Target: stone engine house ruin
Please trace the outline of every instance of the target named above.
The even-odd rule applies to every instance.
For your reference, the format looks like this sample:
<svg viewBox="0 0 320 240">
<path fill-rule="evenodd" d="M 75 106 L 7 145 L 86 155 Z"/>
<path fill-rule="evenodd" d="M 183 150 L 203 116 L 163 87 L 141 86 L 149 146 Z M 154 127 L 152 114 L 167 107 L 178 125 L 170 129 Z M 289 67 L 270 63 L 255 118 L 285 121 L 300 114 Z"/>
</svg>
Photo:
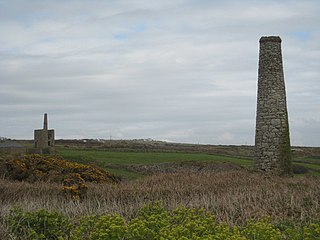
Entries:
<svg viewBox="0 0 320 240">
<path fill-rule="evenodd" d="M 261 37 L 260 42 L 258 80 L 258 91 L 257 106 L 256 123 L 255 146 L 255 158 L 254 165 L 255 169 L 272 172 L 278 174 L 289 174 L 292 172 L 291 161 L 291 152 L 286 97 L 281 48 L 281 38 L 277 36 L 269 36 L 267 37 Z"/>
<path fill-rule="evenodd" d="M 50 153 L 54 152 L 55 137 L 55 133 L 53 129 L 48 130 L 48 123 L 47 112 L 46 114 L 45 112 L 44 117 L 43 129 L 38 129 L 34 130 L 34 147 L 36 152 L 41 153 Z"/>
</svg>

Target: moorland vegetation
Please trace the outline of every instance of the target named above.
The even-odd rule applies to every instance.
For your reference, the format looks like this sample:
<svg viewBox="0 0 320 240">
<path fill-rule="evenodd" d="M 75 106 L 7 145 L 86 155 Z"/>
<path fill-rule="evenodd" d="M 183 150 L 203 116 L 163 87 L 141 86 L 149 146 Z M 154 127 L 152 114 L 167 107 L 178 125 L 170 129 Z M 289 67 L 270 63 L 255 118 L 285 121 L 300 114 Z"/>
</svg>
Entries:
<svg viewBox="0 0 320 240">
<path fill-rule="evenodd" d="M 254 172 L 250 170 L 250 159 L 243 156 L 220 155 L 195 152 L 189 153 L 161 151 L 132 151 L 120 152 L 89 148 L 66 147 L 61 146 L 56 156 L 29 155 L 20 157 L 2 156 L 0 188 L 1 199 L 0 220 L 0 239 L 240 239 L 320 239 L 320 179 L 317 175 L 318 159 L 316 155 L 301 156 L 295 159 L 295 165 L 304 167 L 302 173 L 291 177 L 282 177 Z M 68 187 L 79 188 L 79 184 L 85 186 L 82 194 L 72 194 Z M 65 179 L 74 179 L 67 186 Z M 117 177 L 107 171 L 109 167 Z M 44 162 L 48 162 L 48 166 L 44 168 Z M 93 176 L 99 176 L 94 180 Z"/>
</svg>

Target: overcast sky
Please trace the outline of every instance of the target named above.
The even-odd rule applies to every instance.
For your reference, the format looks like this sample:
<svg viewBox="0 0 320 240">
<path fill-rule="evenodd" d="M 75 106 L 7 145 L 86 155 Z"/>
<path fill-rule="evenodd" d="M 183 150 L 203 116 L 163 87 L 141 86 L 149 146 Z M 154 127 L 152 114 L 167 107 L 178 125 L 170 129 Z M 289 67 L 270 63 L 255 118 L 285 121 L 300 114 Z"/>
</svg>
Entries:
<svg viewBox="0 0 320 240">
<path fill-rule="evenodd" d="M 259 42 L 260 36 L 279 35 L 282 39 L 282 47 L 292 145 L 320 146 L 320 0 L 291 1 L 287 0 L 244 1 L 212 0 L 69 0 L 0 0 L 0 136 L 21 139 L 33 139 L 33 129 L 42 128 L 43 113 L 48 112 L 49 127 L 56 129 L 56 138 L 104 138 L 123 139 L 146 138 L 178 142 L 221 144 L 254 144 L 257 85 L 257 73 Z"/>
</svg>

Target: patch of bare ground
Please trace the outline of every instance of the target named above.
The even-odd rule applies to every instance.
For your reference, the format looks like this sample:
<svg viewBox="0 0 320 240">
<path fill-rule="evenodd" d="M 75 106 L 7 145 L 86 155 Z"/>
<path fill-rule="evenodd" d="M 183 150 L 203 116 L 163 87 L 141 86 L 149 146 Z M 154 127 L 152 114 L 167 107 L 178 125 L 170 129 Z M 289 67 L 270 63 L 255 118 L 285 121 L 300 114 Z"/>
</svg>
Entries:
<svg viewBox="0 0 320 240">
<path fill-rule="evenodd" d="M 197 172 L 187 171 L 172 173 L 160 173 L 132 182 L 125 182 L 117 184 L 90 184 L 86 195 L 82 200 L 74 201 L 65 198 L 61 191 L 61 186 L 57 184 L 40 182 L 36 183 L 14 182 L 0 179 L 0 215 L 2 219 L 7 215 L 12 206 L 18 205 L 27 210 L 33 210 L 43 208 L 52 211 L 60 211 L 72 218 L 76 218 L 83 215 L 110 213 L 117 213 L 129 219 L 135 215 L 136 211 L 146 203 L 150 202 L 161 201 L 166 209 L 173 209 L 182 204 L 190 207 L 203 208 L 214 213 L 219 221 L 223 221 L 229 224 L 243 224 L 249 219 L 258 219 L 264 216 L 270 216 L 273 222 L 278 223 L 284 222 L 301 223 L 320 220 L 320 177 L 314 177 L 280 177 L 251 172 L 244 170 L 233 171 L 211 172 Z"/>
</svg>

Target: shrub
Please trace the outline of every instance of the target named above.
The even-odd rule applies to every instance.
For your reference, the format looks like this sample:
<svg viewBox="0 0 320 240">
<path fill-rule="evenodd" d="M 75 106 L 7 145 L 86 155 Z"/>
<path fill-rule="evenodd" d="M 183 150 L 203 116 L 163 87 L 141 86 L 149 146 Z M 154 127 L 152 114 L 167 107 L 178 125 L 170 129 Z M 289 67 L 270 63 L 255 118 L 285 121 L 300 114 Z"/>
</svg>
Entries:
<svg viewBox="0 0 320 240">
<path fill-rule="evenodd" d="M 57 212 L 49 212 L 43 209 L 33 212 L 28 211 L 24 212 L 21 208 L 13 208 L 10 212 L 7 218 L 7 224 L 9 231 L 19 239 L 41 239 L 56 240 L 65 239 L 69 236 L 72 226 L 68 219 L 61 214 Z"/>
<path fill-rule="evenodd" d="M 246 226 L 242 233 L 247 239 L 258 240 L 279 240 L 283 239 L 280 230 L 270 223 L 270 221 L 268 218 L 264 218 L 256 222 L 250 221 L 249 221 Z"/>
<path fill-rule="evenodd" d="M 310 224 L 310 226 L 304 226 L 303 231 L 304 229 L 304 239 L 307 240 L 315 240 L 320 239 L 320 224 Z"/>
<path fill-rule="evenodd" d="M 149 204 L 140 209 L 137 216 L 129 222 L 128 226 L 127 239 L 134 240 L 152 239 L 171 240 L 186 240 L 190 239 L 199 240 L 207 239 L 220 240 L 230 239 L 239 240 L 245 240 L 245 238 L 241 237 L 239 229 L 235 227 L 230 227 L 223 223 L 217 224 L 215 220 L 215 216 L 210 213 L 200 209 L 187 208 L 182 206 L 171 212 L 166 211 L 158 202 L 155 205 Z"/>
<path fill-rule="evenodd" d="M 71 239 L 74 240 L 102 240 L 111 239 L 109 240 L 123 239 L 126 232 L 126 227 L 125 222 L 123 218 L 117 215 L 108 215 L 104 215 L 99 217 L 97 216 L 92 216 L 81 218 L 80 225 L 76 227 L 72 234 Z"/>
<path fill-rule="evenodd" d="M 242 237 L 240 235 L 239 229 L 230 227 L 223 223 L 217 224 L 214 215 L 201 209 L 187 208 L 182 206 L 175 210 L 174 210 L 171 218 L 170 223 L 161 230 L 161 239 L 193 239 L 197 240 L 204 239 L 209 239 L 222 240 L 229 239 L 246 240 Z"/>
<path fill-rule="evenodd" d="M 56 212 L 48 212 L 44 210 L 40 210 L 33 212 L 24 212 L 19 208 L 12 209 L 6 221 L 10 232 L 18 239 L 25 240 L 29 239 L 36 240 L 40 239 L 59 240 L 67 239 L 74 240 L 145 240 L 224 240 L 316 240 L 320 240 L 320 224 L 316 223 L 302 226 L 297 226 L 285 224 L 275 225 L 267 218 L 263 218 L 258 221 L 248 221 L 246 225 L 239 227 L 217 222 L 214 215 L 201 209 L 187 208 L 182 206 L 173 211 L 167 211 L 159 203 L 146 205 L 138 211 L 136 216 L 127 223 L 122 216 L 114 214 L 109 214 L 98 216 L 88 216 L 81 218 L 79 222 L 72 227 L 69 221 L 63 216 Z"/>
<path fill-rule="evenodd" d="M 137 216 L 129 222 L 128 227 L 128 238 L 133 240 L 136 239 L 138 240 L 159 239 L 160 235 L 160 231 L 165 227 L 170 224 L 170 216 L 168 212 L 162 207 L 160 203 L 150 204 L 146 205 L 138 211 Z"/>
<path fill-rule="evenodd" d="M 87 192 L 88 187 L 85 184 L 85 182 L 83 178 L 77 173 L 71 175 L 71 178 L 68 178 L 64 179 L 63 184 L 64 193 L 66 197 L 71 199 L 74 200 L 79 200 L 84 198 Z"/>
<path fill-rule="evenodd" d="M 320 238 L 320 224 L 316 223 L 312 223 L 308 225 L 297 225 L 299 226 L 288 225 L 282 226 L 281 230 L 282 230 L 284 238 L 282 239 L 298 240 L 302 240 L 300 239 L 307 240 L 319 240 Z"/>
<path fill-rule="evenodd" d="M 13 180 L 23 180 L 31 182 L 40 181 L 48 181 L 60 183 L 62 181 L 66 178 L 72 178 L 75 174 L 79 174 L 83 180 L 87 182 L 103 183 L 107 182 L 112 183 L 120 182 L 115 176 L 104 170 L 86 165 L 72 162 L 59 158 L 51 156 L 47 156 L 36 154 L 32 154 L 30 155 L 25 155 L 17 159 L 11 159 L 5 160 L 3 164 L 6 171 L 6 177 Z"/>
</svg>

